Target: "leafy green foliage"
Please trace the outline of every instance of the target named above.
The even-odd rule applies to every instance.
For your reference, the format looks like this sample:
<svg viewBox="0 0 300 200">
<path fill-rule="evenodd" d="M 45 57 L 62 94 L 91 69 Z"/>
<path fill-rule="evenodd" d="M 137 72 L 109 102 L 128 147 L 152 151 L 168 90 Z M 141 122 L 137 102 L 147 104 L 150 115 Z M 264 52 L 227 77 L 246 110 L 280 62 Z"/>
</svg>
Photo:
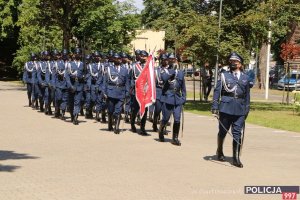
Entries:
<svg viewBox="0 0 300 200">
<path fill-rule="evenodd" d="M 46 50 L 52 51 L 54 48 L 61 49 L 65 48 L 70 50 L 76 47 L 79 47 L 89 52 L 93 50 L 102 50 L 107 51 L 108 49 L 121 50 L 129 50 L 128 45 L 135 36 L 135 29 L 140 28 L 140 17 L 137 13 L 137 9 L 133 5 L 132 1 L 119 2 L 115 0 L 69 0 L 65 1 L 57 0 L 23 0 L 22 2 L 17 0 L 0 0 L 0 8 L 4 8 L 0 13 L 1 18 L 0 25 L 0 39 L 8 36 L 10 29 L 17 27 L 19 30 L 18 42 L 20 46 L 16 53 L 13 64 L 21 72 L 24 64 L 31 52 L 37 53 Z"/>
</svg>

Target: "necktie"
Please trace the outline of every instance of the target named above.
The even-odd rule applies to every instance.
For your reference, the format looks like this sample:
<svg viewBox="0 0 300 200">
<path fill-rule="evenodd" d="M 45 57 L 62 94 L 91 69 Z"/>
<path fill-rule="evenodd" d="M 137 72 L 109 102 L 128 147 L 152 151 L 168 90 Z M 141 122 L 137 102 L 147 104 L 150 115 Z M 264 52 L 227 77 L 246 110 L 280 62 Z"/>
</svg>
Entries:
<svg viewBox="0 0 300 200">
<path fill-rule="evenodd" d="M 238 74 L 236 73 L 234 73 L 235 78 L 238 80 Z"/>
</svg>

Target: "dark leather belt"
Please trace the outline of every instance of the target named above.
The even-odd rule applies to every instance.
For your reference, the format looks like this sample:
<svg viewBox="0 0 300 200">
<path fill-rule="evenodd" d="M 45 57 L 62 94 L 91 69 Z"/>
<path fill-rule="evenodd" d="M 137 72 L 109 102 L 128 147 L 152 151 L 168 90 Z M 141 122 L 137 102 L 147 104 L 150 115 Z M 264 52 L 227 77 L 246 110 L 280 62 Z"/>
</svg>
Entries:
<svg viewBox="0 0 300 200">
<path fill-rule="evenodd" d="M 241 95 L 237 95 L 233 93 L 222 92 L 222 96 L 235 97 L 233 98 L 240 99 L 244 99 L 245 97 L 245 95 L 243 94 Z"/>
<path fill-rule="evenodd" d="M 98 80 L 92 79 L 91 84 L 95 85 L 97 81 Z"/>
<path fill-rule="evenodd" d="M 71 78 L 72 84 L 74 84 L 74 82 L 84 83 L 84 78 L 72 77 Z"/>
<path fill-rule="evenodd" d="M 108 85 L 116 87 L 125 87 L 125 85 L 124 84 L 120 85 L 116 84 L 108 84 Z"/>
</svg>

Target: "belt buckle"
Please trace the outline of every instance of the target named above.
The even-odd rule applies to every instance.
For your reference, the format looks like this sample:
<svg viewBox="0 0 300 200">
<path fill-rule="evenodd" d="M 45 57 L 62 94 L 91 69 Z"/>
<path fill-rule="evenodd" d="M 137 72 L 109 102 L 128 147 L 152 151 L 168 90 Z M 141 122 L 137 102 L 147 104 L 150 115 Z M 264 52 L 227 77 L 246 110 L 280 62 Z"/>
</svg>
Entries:
<svg viewBox="0 0 300 200">
<path fill-rule="evenodd" d="M 78 81 L 78 77 L 75 77 L 75 81 Z"/>
</svg>

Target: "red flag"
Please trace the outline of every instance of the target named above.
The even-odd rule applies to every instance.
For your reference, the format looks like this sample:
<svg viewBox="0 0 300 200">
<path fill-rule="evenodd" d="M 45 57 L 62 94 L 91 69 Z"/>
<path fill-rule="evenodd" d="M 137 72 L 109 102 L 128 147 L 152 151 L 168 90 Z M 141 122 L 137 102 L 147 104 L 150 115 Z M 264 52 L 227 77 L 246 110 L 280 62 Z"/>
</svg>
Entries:
<svg viewBox="0 0 300 200">
<path fill-rule="evenodd" d="M 151 105 L 155 102 L 156 98 L 156 88 L 155 84 L 154 67 L 154 61 L 152 53 L 148 58 L 145 67 L 144 67 L 136 81 L 135 87 L 136 89 L 136 98 L 139 104 L 140 108 L 140 115 L 142 118 L 145 112 L 145 108 Z"/>
</svg>

